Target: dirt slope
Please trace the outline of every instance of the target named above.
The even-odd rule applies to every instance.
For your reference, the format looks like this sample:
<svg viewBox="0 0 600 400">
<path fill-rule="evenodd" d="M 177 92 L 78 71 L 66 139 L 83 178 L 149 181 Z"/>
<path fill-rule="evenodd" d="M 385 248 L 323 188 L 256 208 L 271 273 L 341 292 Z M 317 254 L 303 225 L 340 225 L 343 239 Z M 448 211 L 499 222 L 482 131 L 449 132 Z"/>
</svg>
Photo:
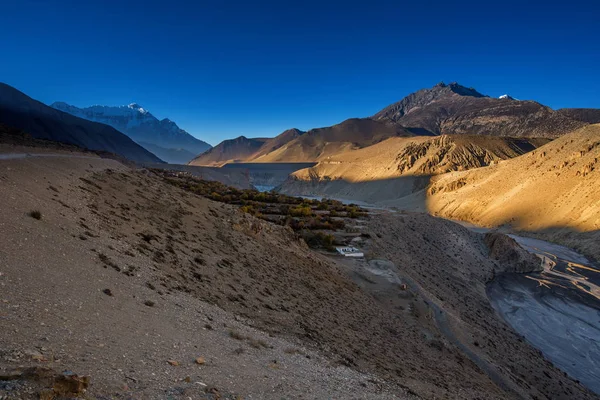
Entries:
<svg viewBox="0 0 600 400">
<path fill-rule="evenodd" d="M 519 396 L 523 398 L 537 398 L 568 399 L 583 396 L 580 387 L 569 384 L 563 372 L 554 368 L 550 362 L 539 359 L 540 352 L 525 343 L 521 337 L 514 333 L 494 311 L 489 303 L 484 286 L 498 271 L 498 267 L 480 254 L 488 252 L 483 235 L 474 233 L 451 222 L 417 213 L 388 213 L 368 224 L 374 239 L 367 244 L 369 258 L 382 261 L 371 263 L 371 268 L 378 268 L 390 276 L 396 275 L 404 282 L 418 289 L 431 305 L 428 317 L 442 327 L 446 335 L 458 343 L 465 354 L 469 354 L 502 386 L 520 392 Z M 515 252 L 511 250 L 511 243 L 494 243 L 492 255 L 493 259 L 512 259 L 509 269 L 521 269 L 522 257 L 532 257 L 519 249 Z M 393 292 L 387 300 L 392 301 Z"/>
<path fill-rule="evenodd" d="M 115 161 L 90 158 L 42 157 L 33 159 L 1 160 L 0 263 L 2 294 L 0 329 L 0 375 L 20 366 L 39 365 L 59 371 L 70 370 L 92 377 L 88 398 L 216 398 L 203 393 L 212 385 L 222 394 L 230 393 L 264 399 L 297 398 L 413 398 L 397 385 L 385 383 L 378 377 L 353 371 L 340 356 L 331 359 L 332 350 L 319 332 L 331 325 L 329 309 L 317 306 L 324 300 L 344 313 L 357 308 L 366 321 L 383 324 L 383 317 L 369 297 L 355 295 L 356 289 L 333 265 L 311 253 L 295 236 L 280 228 L 253 219 L 234 209 L 177 191 L 149 175 L 127 169 Z M 251 325 L 268 327 L 278 338 L 252 328 Z M 35 208 L 42 212 L 40 221 L 26 214 Z M 18 392 L 16 399 L 39 398 Z M 206 364 L 195 364 L 196 357 L 204 357 Z M 315 337 L 305 342 L 298 337 Z M 349 347 L 339 354 L 350 354 Z"/>
<path fill-rule="evenodd" d="M 450 218 L 460 219 L 488 226 L 508 225 L 520 230 L 536 232 L 544 231 L 551 236 L 569 236 L 568 231 L 586 232 L 584 241 L 577 247 L 589 251 L 594 250 L 596 259 L 599 254 L 597 248 L 600 226 L 600 125 L 590 125 L 547 144 L 528 154 L 484 168 L 463 172 L 453 172 L 436 178 L 428 191 L 427 206 L 430 212 Z"/>
<path fill-rule="evenodd" d="M 565 108 L 557 110 L 557 111 L 573 119 L 581 121 L 592 124 L 600 123 L 600 109 L 584 108 Z"/>
<path fill-rule="evenodd" d="M 548 398 L 548 390 L 553 390 L 556 398 L 591 398 L 587 392 L 536 358 L 523 357 L 523 370 L 504 373 L 504 360 L 498 373 L 517 387 L 508 391 L 499 387 L 452 342 L 447 340 L 427 316 L 431 311 L 427 301 L 410 287 L 401 295 L 406 299 L 405 310 L 390 308 L 386 301 L 357 285 L 340 265 L 308 248 L 286 228 L 260 221 L 237 210 L 175 189 L 150 173 L 128 169 L 114 160 L 44 157 L 34 159 L 0 160 L 0 225 L 0 257 L 2 293 L 0 328 L 0 368 L 5 371 L 20 366 L 41 365 L 91 376 L 90 397 L 208 398 L 203 384 L 213 385 L 221 392 L 262 399 L 299 398 L 431 398 L 515 398 L 515 392 L 535 394 L 539 398 Z M 414 217 L 415 223 L 393 232 L 371 230 L 373 239 L 378 232 L 387 241 L 406 241 L 406 261 L 424 268 L 442 268 L 431 286 L 446 281 L 444 266 L 454 262 L 446 248 L 461 249 L 464 264 L 451 275 L 465 285 L 474 276 L 486 278 L 495 267 L 481 241 L 459 226 L 423 215 Z M 472 302 L 469 292 L 448 287 L 445 296 L 454 297 L 451 304 Z M 27 215 L 36 208 L 42 212 L 39 220 Z M 537 365 L 531 376 L 516 378 L 518 371 L 526 373 Z M 203 365 L 193 363 L 198 356 L 206 358 Z M 486 316 L 474 309 L 483 325 Z M 553 387 L 550 379 L 564 388 Z"/>
</svg>

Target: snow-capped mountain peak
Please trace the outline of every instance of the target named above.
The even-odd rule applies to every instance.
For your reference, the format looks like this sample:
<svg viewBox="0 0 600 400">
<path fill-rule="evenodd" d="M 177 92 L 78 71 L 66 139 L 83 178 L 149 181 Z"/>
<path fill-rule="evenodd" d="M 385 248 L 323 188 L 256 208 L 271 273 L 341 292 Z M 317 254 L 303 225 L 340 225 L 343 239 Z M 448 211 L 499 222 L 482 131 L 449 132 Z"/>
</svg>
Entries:
<svg viewBox="0 0 600 400">
<path fill-rule="evenodd" d="M 499 99 L 516 100 L 518 99 L 514 98 L 511 96 L 507 94 L 505 94 L 500 96 L 499 95 Z"/>
<path fill-rule="evenodd" d="M 137 103 L 119 106 L 108 106 L 96 105 L 89 107 L 81 108 L 62 102 L 55 102 L 51 107 L 85 119 L 110 125 L 121 132 L 127 135 L 136 142 L 154 145 L 151 151 L 157 152 L 156 146 L 166 149 L 184 149 L 188 152 L 195 155 L 202 153 L 212 146 L 194 137 L 184 130 L 171 120 L 166 118 L 159 120 L 146 109 Z M 168 154 L 161 154 L 160 157 L 166 161 L 171 161 Z"/>
<path fill-rule="evenodd" d="M 142 114 L 147 114 L 148 112 L 149 111 L 143 108 L 143 107 L 136 103 L 132 103 L 127 106 L 130 109 L 137 111 Z"/>
</svg>

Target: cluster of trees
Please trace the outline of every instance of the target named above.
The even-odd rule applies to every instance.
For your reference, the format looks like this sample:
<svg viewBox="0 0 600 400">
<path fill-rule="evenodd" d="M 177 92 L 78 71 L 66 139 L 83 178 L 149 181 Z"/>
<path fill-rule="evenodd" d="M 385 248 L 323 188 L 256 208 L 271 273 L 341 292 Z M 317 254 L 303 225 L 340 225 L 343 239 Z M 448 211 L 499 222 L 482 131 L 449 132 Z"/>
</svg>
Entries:
<svg viewBox="0 0 600 400">
<path fill-rule="evenodd" d="M 176 173 L 155 169 L 154 172 L 164 177 L 167 182 L 182 189 L 213 200 L 230 204 L 239 205 L 242 211 L 271 222 L 289 226 L 301 235 L 310 246 L 333 249 L 333 235 L 316 231 L 337 231 L 345 228 L 344 218 L 357 218 L 367 216 L 366 211 L 355 205 L 347 205 L 333 199 L 314 200 L 284 195 L 274 192 L 260 192 L 256 190 L 242 189 L 237 189 L 215 181 L 205 181 L 185 173 Z"/>
</svg>

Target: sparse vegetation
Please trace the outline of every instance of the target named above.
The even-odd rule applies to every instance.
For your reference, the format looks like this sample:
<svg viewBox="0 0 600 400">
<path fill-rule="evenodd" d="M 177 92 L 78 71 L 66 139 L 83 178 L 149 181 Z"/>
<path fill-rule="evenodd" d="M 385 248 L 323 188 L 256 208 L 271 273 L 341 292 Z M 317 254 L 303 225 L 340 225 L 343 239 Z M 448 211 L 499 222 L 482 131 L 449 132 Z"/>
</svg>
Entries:
<svg viewBox="0 0 600 400">
<path fill-rule="evenodd" d="M 320 247 L 330 251 L 334 250 L 334 236 L 330 234 L 326 234 L 322 232 L 313 232 L 309 230 L 305 230 L 301 232 L 301 236 L 308 245 L 312 247 Z"/>
<path fill-rule="evenodd" d="M 38 210 L 33 210 L 28 213 L 29 216 L 35 219 L 40 220 L 42 219 L 42 213 Z"/>
<path fill-rule="evenodd" d="M 262 348 L 269 348 L 269 346 L 264 340 L 258 339 L 250 338 L 248 342 L 251 347 L 259 349 Z"/>
<path fill-rule="evenodd" d="M 180 188 L 212 200 L 239 206 L 241 211 L 270 222 L 281 225 L 288 226 L 302 237 L 309 246 L 330 250 L 334 249 L 334 237 L 332 233 L 343 230 L 348 232 L 352 229 L 346 226 L 349 219 L 364 218 L 368 217 L 368 212 L 354 204 L 346 205 L 339 201 L 330 199 L 314 200 L 284 195 L 274 192 L 260 192 L 256 190 L 245 190 L 233 188 L 216 181 L 205 181 L 183 172 L 176 172 L 154 169 L 153 172 L 161 176 L 169 183 Z M 147 242 L 155 238 L 147 234 L 141 234 L 143 240 Z M 195 263 L 202 264 L 199 258 Z"/>
<path fill-rule="evenodd" d="M 229 336 L 234 339 L 238 340 L 242 340 L 246 339 L 246 336 L 245 336 L 238 331 L 233 329 L 232 329 L 230 330 L 229 331 Z"/>
<path fill-rule="evenodd" d="M 121 268 L 112 261 L 109 257 L 102 253 L 99 253 L 98 255 L 100 260 L 104 265 L 105 269 L 106 268 L 109 266 L 118 272 L 121 272 Z"/>
</svg>

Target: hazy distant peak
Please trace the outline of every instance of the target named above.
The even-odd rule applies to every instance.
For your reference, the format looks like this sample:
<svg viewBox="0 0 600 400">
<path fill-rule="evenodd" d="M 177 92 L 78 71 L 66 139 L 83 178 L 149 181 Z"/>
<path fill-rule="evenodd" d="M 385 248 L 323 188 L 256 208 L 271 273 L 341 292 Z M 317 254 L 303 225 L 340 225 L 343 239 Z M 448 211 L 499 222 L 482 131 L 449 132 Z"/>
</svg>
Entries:
<svg viewBox="0 0 600 400">
<path fill-rule="evenodd" d="M 164 150 L 175 149 L 183 149 L 195 155 L 203 152 L 210 148 L 210 145 L 192 136 L 187 132 L 179 127 L 175 122 L 167 118 L 160 120 L 139 104 L 134 102 L 127 105 L 117 106 L 94 105 L 89 107 L 81 108 L 62 102 L 54 102 L 51 107 L 85 119 L 107 124 L 124 133 L 136 141 L 154 145 L 153 150 L 160 148 Z M 165 160 L 170 161 L 168 154 L 164 154 Z"/>
</svg>

